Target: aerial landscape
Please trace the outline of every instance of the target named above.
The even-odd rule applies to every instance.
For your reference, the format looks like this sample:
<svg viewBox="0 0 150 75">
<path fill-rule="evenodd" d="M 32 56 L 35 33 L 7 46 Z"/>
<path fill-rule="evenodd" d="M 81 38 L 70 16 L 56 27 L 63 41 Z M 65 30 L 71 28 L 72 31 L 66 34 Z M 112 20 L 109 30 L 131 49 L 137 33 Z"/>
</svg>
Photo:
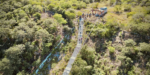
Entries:
<svg viewBox="0 0 150 75">
<path fill-rule="evenodd" d="M 0 75 L 150 75 L 150 0 L 0 0 Z"/>
</svg>

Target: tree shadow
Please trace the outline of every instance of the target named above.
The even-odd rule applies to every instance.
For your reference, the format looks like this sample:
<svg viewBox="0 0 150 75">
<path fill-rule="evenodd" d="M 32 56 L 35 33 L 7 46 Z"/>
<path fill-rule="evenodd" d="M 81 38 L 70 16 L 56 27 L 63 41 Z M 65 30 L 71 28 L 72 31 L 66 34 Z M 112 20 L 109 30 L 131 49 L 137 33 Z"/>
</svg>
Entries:
<svg viewBox="0 0 150 75">
<path fill-rule="evenodd" d="M 104 40 L 100 39 L 94 39 L 93 42 L 95 41 L 96 43 L 95 42 L 96 51 L 97 53 L 101 53 L 101 56 L 104 56 L 106 52 L 106 44 L 104 44 Z M 97 40 L 97 41 L 96 42 L 96 40 Z"/>
<path fill-rule="evenodd" d="M 111 60 L 111 61 L 115 61 L 116 59 L 116 55 L 114 54 L 110 54 L 110 56 L 109 56 Z"/>
</svg>

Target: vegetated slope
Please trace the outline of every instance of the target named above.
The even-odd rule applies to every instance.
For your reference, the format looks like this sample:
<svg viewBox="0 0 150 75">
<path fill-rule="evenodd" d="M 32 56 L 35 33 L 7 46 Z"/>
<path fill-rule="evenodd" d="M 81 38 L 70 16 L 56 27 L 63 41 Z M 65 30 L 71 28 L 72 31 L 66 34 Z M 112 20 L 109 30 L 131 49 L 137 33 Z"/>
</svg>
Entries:
<svg viewBox="0 0 150 75">
<path fill-rule="evenodd" d="M 150 73 L 150 65 L 149 67 L 150 61 L 150 55 L 149 57 L 150 51 L 150 43 L 149 45 L 150 39 L 150 11 L 148 3 L 150 2 L 148 0 L 136 1 L 131 0 L 127 1 L 123 0 L 116 0 L 118 2 L 116 4 L 114 7 L 110 7 L 113 3 L 110 2 L 115 0 L 111 0 L 106 1 L 104 0 L 104 2 L 99 2 L 99 6 L 103 5 L 108 7 L 108 12 L 103 18 L 103 22 L 105 23 L 97 23 L 95 27 L 92 30 L 92 32 L 88 40 L 89 40 L 83 48 L 77 58 L 72 67 L 73 67 L 70 73 L 70 75 L 100 75 L 98 74 L 105 75 L 126 75 L 124 74 L 131 75 L 149 75 Z M 88 34 L 93 26 L 93 24 L 89 19 L 89 21 L 85 23 L 86 29 L 86 33 Z"/>
<path fill-rule="evenodd" d="M 65 0 L 46 0 L 45 2 L 41 2 L 41 0 L 1 0 L 0 3 L 0 31 L 0 73 L 3 75 L 9 75 L 26 74 L 24 75 L 32 74 L 39 65 L 44 58 L 48 55 L 60 40 L 64 36 L 68 34 L 71 36 L 71 30 L 74 26 L 73 22 L 72 22 L 76 15 L 76 13 L 73 9 L 79 9 L 84 8 L 86 7 L 86 3 L 74 0 L 70 1 L 68 1 L 67 0 L 67 4 L 63 2 L 66 2 Z M 52 16 L 46 17 L 42 17 L 44 16 L 40 14 L 46 11 L 45 10 L 48 12 L 51 12 L 56 13 Z M 71 41 L 68 40 L 64 41 L 66 42 L 66 43 Z M 66 50 L 62 49 L 61 49 L 63 53 Z"/>
</svg>

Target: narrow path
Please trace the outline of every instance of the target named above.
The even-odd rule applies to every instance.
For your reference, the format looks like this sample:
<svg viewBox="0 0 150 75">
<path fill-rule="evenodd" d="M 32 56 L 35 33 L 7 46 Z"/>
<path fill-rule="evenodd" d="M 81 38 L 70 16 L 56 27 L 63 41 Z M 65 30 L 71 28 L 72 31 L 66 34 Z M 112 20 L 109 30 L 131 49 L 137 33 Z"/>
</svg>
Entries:
<svg viewBox="0 0 150 75">
<path fill-rule="evenodd" d="M 74 51 L 68 63 L 68 64 L 65 69 L 63 73 L 63 75 L 69 75 L 70 71 L 72 67 L 72 65 L 74 62 L 78 54 L 81 49 L 81 47 L 82 39 L 81 41 L 83 32 L 84 19 L 82 18 L 79 23 L 79 27 L 78 36 L 78 42 L 75 49 L 74 50 Z"/>
</svg>

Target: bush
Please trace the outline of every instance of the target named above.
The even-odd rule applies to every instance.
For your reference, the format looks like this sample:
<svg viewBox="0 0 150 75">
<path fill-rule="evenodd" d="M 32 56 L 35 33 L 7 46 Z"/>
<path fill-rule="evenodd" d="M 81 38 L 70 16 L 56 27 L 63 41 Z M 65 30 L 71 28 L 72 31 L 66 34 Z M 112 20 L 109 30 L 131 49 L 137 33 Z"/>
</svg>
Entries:
<svg viewBox="0 0 150 75">
<path fill-rule="evenodd" d="M 128 12 L 127 15 L 127 17 L 133 16 L 135 13 L 136 12 Z"/>
<path fill-rule="evenodd" d="M 67 9 L 71 7 L 71 4 L 67 2 L 68 3 L 62 3 L 61 7 L 64 9 Z"/>
<path fill-rule="evenodd" d="M 24 18 L 26 15 L 27 17 L 27 15 L 24 10 L 18 9 L 18 12 L 17 12 L 19 16 L 19 19 Z"/>
<path fill-rule="evenodd" d="M 43 10 L 42 6 L 38 5 L 33 5 L 32 8 L 32 13 L 40 12 L 44 11 Z"/>
<path fill-rule="evenodd" d="M 122 11 L 122 7 L 120 5 L 116 5 L 115 8 L 115 12 L 117 13 L 121 13 Z"/>
<path fill-rule="evenodd" d="M 144 43 L 140 43 L 140 51 L 143 51 L 150 52 L 150 44 Z"/>
<path fill-rule="evenodd" d="M 54 6 L 54 4 L 50 4 L 49 3 L 48 8 L 50 11 L 54 11 L 55 4 Z"/>
<path fill-rule="evenodd" d="M 125 5 L 124 7 L 124 11 L 131 11 L 131 5 Z"/>
<path fill-rule="evenodd" d="M 65 58 L 64 58 L 67 63 L 69 60 L 69 55 L 66 55 Z"/>
<path fill-rule="evenodd" d="M 86 8 L 86 3 L 82 2 L 78 2 L 76 5 L 76 7 L 77 9 Z"/>
<path fill-rule="evenodd" d="M 110 46 L 108 47 L 110 54 L 113 54 L 115 52 L 115 48 Z"/>
<path fill-rule="evenodd" d="M 29 21 L 28 20 L 27 25 L 31 28 L 37 24 L 33 21 Z"/>
<path fill-rule="evenodd" d="M 137 13 L 133 15 L 132 18 L 134 22 L 138 23 L 143 22 L 144 19 L 143 19 L 145 15 L 143 14 L 145 13 Z"/>
<path fill-rule="evenodd" d="M 144 18 L 145 20 L 145 22 L 150 23 L 150 15 L 148 15 Z"/>
<path fill-rule="evenodd" d="M 40 13 L 36 13 L 33 15 L 35 20 L 38 20 L 36 19 L 40 20 L 41 18 L 41 14 Z"/>
<path fill-rule="evenodd" d="M 147 1 L 146 6 L 150 6 L 150 2 L 148 2 Z"/>
<path fill-rule="evenodd" d="M 113 2 L 114 4 L 116 0 L 110 0 L 110 6 L 113 5 Z"/>
<path fill-rule="evenodd" d="M 82 57 L 81 55 L 82 59 L 86 60 L 88 64 L 93 65 L 95 58 L 95 50 L 93 48 L 89 47 L 88 48 L 86 47 L 81 49 L 81 53 Z"/>
<path fill-rule="evenodd" d="M 136 45 L 136 42 L 134 40 L 130 39 L 126 40 L 125 41 L 125 46 L 128 47 L 132 47 Z"/>
<path fill-rule="evenodd" d="M 58 63 L 52 63 L 52 68 L 54 68 L 57 64 Z"/>
<path fill-rule="evenodd" d="M 146 14 L 150 14 L 150 6 L 146 7 L 145 11 L 146 9 Z"/>
<path fill-rule="evenodd" d="M 57 14 L 57 13 L 53 16 L 57 21 L 58 23 L 62 24 L 66 24 L 67 22 L 62 16 L 61 14 Z"/>
<path fill-rule="evenodd" d="M 83 0 L 83 2 L 85 2 L 87 4 L 91 3 L 90 2 L 90 0 Z"/>
<path fill-rule="evenodd" d="M 68 19 L 74 19 L 75 17 L 75 13 L 69 12 L 71 11 L 66 11 L 65 14 Z"/>
<path fill-rule="evenodd" d="M 78 11 L 77 14 L 78 17 L 82 15 L 82 12 Z"/>
<path fill-rule="evenodd" d="M 114 75 L 117 75 L 119 71 L 118 70 L 114 70 L 110 72 L 112 73 L 110 74 Z"/>
<path fill-rule="evenodd" d="M 20 2 L 24 5 L 25 5 L 29 4 L 29 0 L 23 0 Z"/>
<path fill-rule="evenodd" d="M 83 74 L 87 75 L 87 73 L 91 68 L 93 66 L 87 66 L 87 62 L 79 57 L 80 58 L 76 58 L 75 62 L 74 62 L 72 67 L 73 67 L 71 70 L 72 75 L 82 75 Z"/>
<path fill-rule="evenodd" d="M 67 26 L 64 26 L 63 30 L 65 31 L 63 32 L 71 32 L 71 28 Z"/>
<path fill-rule="evenodd" d="M 132 72 L 134 71 L 128 71 L 128 75 L 136 75 Z"/>
<path fill-rule="evenodd" d="M 23 6 L 21 2 L 15 2 L 14 5 L 15 8 L 19 8 Z"/>
</svg>

